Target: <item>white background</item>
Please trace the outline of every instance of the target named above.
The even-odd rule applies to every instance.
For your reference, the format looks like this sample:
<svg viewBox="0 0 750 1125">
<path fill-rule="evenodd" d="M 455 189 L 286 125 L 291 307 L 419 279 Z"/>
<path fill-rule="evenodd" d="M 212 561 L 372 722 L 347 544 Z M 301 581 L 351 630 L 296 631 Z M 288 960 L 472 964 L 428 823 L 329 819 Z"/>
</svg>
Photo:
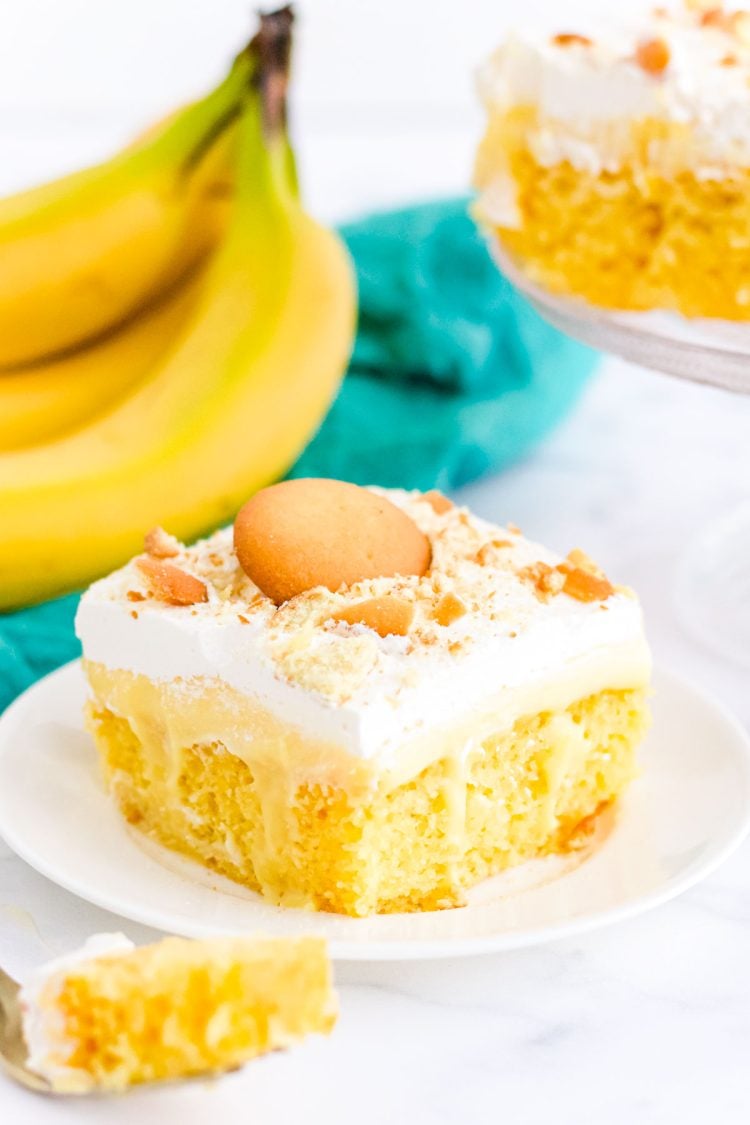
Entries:
<svg viewBox="0 0 750 1125">
<path fill-rule="evenodd" d="M 232 1122 L 495 1122 L 617 1125 L 748 1121 L 747 1045 L 750 1034 L 750 847 L 745 847 L 719 874 L 678 902 L 615 929 L 550 947 L 464 962 L 339 968 L 343 1015 L 334 1038 L 257 1064 L 217 1085 L 141 1094 L 116 1103 L 50 1105 L 0 1082 L 0 1119 L 10 1125 L 55 1122 L 175 1123 Z M 562 549 L 583 544 L 616 578 L 634 584 L 643 596 L 656 658 L 697 678 L 750 722 L 748 674 L 690 638 L 674 609 L 675 569 L 698 532 L 750 492 L 750 401 L 685 385 L 608 360 L 577 412 L 530 460 L 503 476 L 467 489 L 464 498 L 489 518 L 516 520 L 526 532 Z M 473 99 L 471 70 L 513 18 L 549 15 L 556 29 L 575 29 L 574 9 L 614 7 L 603 4 L 506 3 L 501 0 L 310 0 L 301 7 L 295 114 L 306 194 L 316 212 L 331 220 L 381 205 L 466 189 L 481 119 Z M 250 5 L 244 0 L 4 0 L 0 6 L 0 188 L 9 190 L 105 154 L 135 130 L 214 80 L 248 31 Z M 119 920 L 78 902 L 27 869 L 0 844 L 0 961 L 13 971 L 69 947 L 93 930 L 119 928 Z M 126 931 L 143 940 L 149 932 L 125 923 Z"/>
</svg>

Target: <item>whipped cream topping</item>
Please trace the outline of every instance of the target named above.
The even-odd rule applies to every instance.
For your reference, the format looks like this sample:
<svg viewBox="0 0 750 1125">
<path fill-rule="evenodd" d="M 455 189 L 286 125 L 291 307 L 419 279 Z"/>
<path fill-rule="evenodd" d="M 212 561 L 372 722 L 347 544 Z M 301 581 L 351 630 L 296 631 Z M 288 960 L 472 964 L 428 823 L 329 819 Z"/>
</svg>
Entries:
<svg viewBox="0 0 750 1125">
<path fill-rule="evenodd" d="M 134 944 L 121 933 L 102 933 L 90 936 L 79 949 L 48 962 L 30 974 L 21 987 L 19 997 L 21 1003 L 23 1032 L 27 1047 L 29 1067 L 58 1086 L 66 1085 L 72 1077 L 71 1088 L 75 1088 L 74 1071 L 63 1062 L 69 1046 L 65 1041 L 62 1018 L 50 1000 L 48 989 L 58 978 L 61 982 L 67 972 L 83 963 L 105 955 L 128 954 L 135 948 Z"/>
<path fill-rule="evenodd" d="M 566 679 L 573 700 L 600 689 L 639 686 L 647 682 L 650 664 L 639 604 L 631 593 L 617 590 L 603 600 L 580 601 L 562 592 L 550 595 L 536 587 L 528 572 L 540 563 L 553 568 L 563 562 L 560 556 L 524 538 L 518 531 L 497 527 L 453 505 L 438 513 L 422 494 L 382 490 L 389 500 L 404 509 L 431 541 L 432 563 L 429 575 L 369 580 L 333 593 L 318 587 L 277 607 L 242 573 L 233 550 L 231 529 L 222 530 L 168 561 L 207 583 L 208 601 L 190 606 L 171 606 L 154 599 L 135 561 L 93 585 L 81 600 L 76 625 L 86 660 L 162 681 L 179 682 L 184 691 L 201 691 L 202 677 L 216 678 L 317 740 L 333 743 L 355 756 L 388 764 L 407 740 L 459 722 L 502 692 L 511 703 L 515 693 Z M 395 595 L 413 605 L 414 621 L 407 636 L 381 636 L 370 627 L 333 620 L 335 613 L 366 598 Z M 441 610 L 448 595 L 456 612 L 447 624 Z"/>
<path fill-rule="evenodd" d="M 634 152 L 631 125 L 647 119 L 678 128 L 650 157 L 692 169 L 700 178 L 721 179 L 750 164 L 750 15 L 713 12 L 709 17 L 699 10 L 657 10 L 623 24 L 608 12 L 606 23 L 560 28 L 571 35 L 532 31 L 515 33 L 483 66 L 478 76 L 480 92 L 491 118 L 520 106 L 535 109 L 537 120 L 527 139 L 537 162 L 548 166 L 565 161 L 592 174 L 617 170 Z M 639 61 L 639 47 L 656 42 L 667 61 L 663 70 L 652 72 Z M 506 188 L 496 185 L 486 199 L 488 214 L 501 207 L 497 220 L 505 223 L 509 209 Z"/>
</svg>

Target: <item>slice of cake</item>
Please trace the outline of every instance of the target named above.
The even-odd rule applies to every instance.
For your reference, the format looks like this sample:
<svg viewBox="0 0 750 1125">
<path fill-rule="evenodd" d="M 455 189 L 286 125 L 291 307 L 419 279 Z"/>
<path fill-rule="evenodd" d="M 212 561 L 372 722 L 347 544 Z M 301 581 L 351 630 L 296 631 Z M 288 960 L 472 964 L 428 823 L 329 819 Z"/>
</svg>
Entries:
<svg viewBox="0 0 750 1125">
<path fill-rule="evenodd" d="M 293 1044 L 311 1032 L 330 1032 L 337 1015 L 325 942 L 316 938 L 283 939 L 227 938 L 199 941 L 171 938 L 138 949 L 121 934 L 102 934 L 91 938 L 79 952 L 50 963 L 33 974 L 20 991 L 23 1030 L 29 1052 L 28 1067 L 50 1081 L 54 1089 L 80 1093 L 93 1089 L 117 1091 L 134 1084 L 230 1070 L 261 1054 Z"/>
<path fill-rule="evenodd" d="M 563 28 L 553 35 L 525 33 L 513 36 L 489 60 L 480 73 L 480 89 L 488 114 L 488 127 L 477 158 L 475 181 L 481 193 L 475 210 L 481 222 L 533 281 L 553 292 L 580 296 L 593 304 L 627 310 L 668 309 L 687 315 L 746 320 L 750 313 L 750 13 L 724 9 L 714 1 L 674 10 L 658 9 L 623 28 L 613 12 L 595 27 Z"/>
<path fill-rule="evenodd" d="M 77 622 L 91 694 L 89 721 L 111 790 L 126 819 L 144 833 L 280 903 L 356 915 L 434 909 L 462 904 L 466 888 L 513 863 L 570 847 L 581 827 L 622 792 L 636 772 L 635 749 L 644 732 L 650 663 L 638 602 L 632 592 L 616 587 L 579 551 L 564 558 L 525 539 L 517 529 L 490 525 L 436 493 L 370 490 L 334 481 L 297 480 L 258 492 L 239 514 L 235 526 L 189 548 L 160 531 L 148 536 L 146 553 L 90 589 L 81 601 Z"/>
</svg>

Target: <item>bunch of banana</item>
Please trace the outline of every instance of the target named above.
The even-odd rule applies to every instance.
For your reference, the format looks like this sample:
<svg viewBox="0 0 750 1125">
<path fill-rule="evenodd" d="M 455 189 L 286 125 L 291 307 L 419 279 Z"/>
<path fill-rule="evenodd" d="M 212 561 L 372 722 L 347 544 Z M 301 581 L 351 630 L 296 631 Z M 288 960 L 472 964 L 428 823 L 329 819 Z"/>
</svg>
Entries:
<svg viewBox="0 0 750 1125">
<path fill-rule="evenodd" d="M 220 88 L 104 169 L 90 173 L 98 192 L 73 178 L 53 187 L 54 205 L 40 207 L 35 228 L 30 205 L 12 204 L 32 237 L 23 285 L 13 289 L 5 275 L 3 210 L 0 205 L 0 323 L 10 322 L 13 299 L 23 310 L 26 330 L 0 336 L 0 360 L 17 363 L 88 340 L 85 345 L 37 366 L 0 372 L 0 608 L 14 607 L 81 586 L 139 551 L 144 531 L 157 522 L 188 539 L 230 518 L 247 495 L 281 475 L 295 459 L 325 414 L 346 366 L 353 336 L 356 303 L 351 265 L 339 238 L 309 218 L 301 205 L 285 125 L 285 97 L 291 30 L 291 11 L 284 9 L 262 18 L 260 30 Z M 231 200 L 217 209 L 211 188 L 230 180 Z M 186 142 L 199 118 L 201 152 Z M 208 161 L 206 149 L 220 133 L 220 154 Z M 167 188 L 167 149 L 173 154 L 171 189 Z M 192 186 L 176 188 L 174 178 L 189 175 Z M 12 261 L 20 262 L 20 238 Z M 195 157 L 207 165 L 199 175 Z"/>
</svg>

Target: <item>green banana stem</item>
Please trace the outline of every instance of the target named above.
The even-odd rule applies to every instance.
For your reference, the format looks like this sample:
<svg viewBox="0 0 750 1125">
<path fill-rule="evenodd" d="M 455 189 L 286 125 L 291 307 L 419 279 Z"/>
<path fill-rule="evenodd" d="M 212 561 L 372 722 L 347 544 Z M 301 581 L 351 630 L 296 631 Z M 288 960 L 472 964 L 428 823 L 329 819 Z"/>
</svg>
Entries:
<svg viewBox="0 0 750 1125">
<path fill-rule="evenodd" d="M 293 185 L 289 182 L 288 167 L 288 145 L 285 133 L 276 133 L 270 137 L 266 131 L 263 103 L 256 90 L 249 94 L 239 119 L 235 149 L 235 182 L 234 217 L 238 223 L 246 223 L 254 213 L 258 218 L 263 214 L 269 215 L 280 207 L 284 210 L 294 198 Z"/>
<path fill-rule="evenodd" d="M 283 166 L 281 172 L 287 191 L 295 198 L 299 198 L 299 183 L 295 155 L 288 136 L 288 92 L 293 35 L 294 13 L 290 4 L 280 9 L 260 16 L 260 27 L 250 44 L 248 50 L 254 62 L 252 84 L 259 97 L 262 126 L 268 148 L 281 150 L 276 158 Z"/>
<path fill-rule="evenodd" d="M 297 197 L 299 191 L 296 162 L 287 134 L 287 93 L 294 18 L 291 5 L 270 13 L 261 13 L 259 30 L 249 43 L 237 56 L 228 76 L 221 85 L 201 102 L 184 112 L 186 116 L 193 109 L 208 120 L 208 127 L 189 153 L 182 167 L 183 172 L 189 174 L 220 136 L 242 115 L 251 91 L 257 92 L 260 102 L 264 133 L 271 148 L 281 143 L 284 148 L 285 176 L 288 189 Z M 193 131 L 195 126 L 189 121 L 187 126 Z"/>
<path fill-rule="evenodd" d="M 188 117 L 206 117 L 208 125 L 207 130 L 190 152 L 185 167 L 194 166 L 213 142 L 240 114 L 242 102 L 251 86 L 260 91 L 265 133 L 270 139 L 280 135 L 286 137 L 287 115 L 287 95 L 294 15 L 289 4 L 282 8 L 270 13 L 260 13 L 260 28 L 248 45 L 237 56 L 227 77 L 221 85 L 201 102 L 185 111 L 184 118 L 189 129 L 195 129 L 195 124 Z M 294 169 L 293 154 L 290 158 L 290 168 Z M 296 180 L 296 170 L 291 177 Z"/>
<path fill-rule="evenodd" d="M 156 163 L 176 168 L 179 174 L 189 175 L 216 141 L 236 119 L 241 111 L 242 104 L 252 83 L 256 63 L 247 46 L 235 59 L 226 77 L 204 97 L 184 108 L 160 130 L 157 136 L 146 139 L 136 151 L 127 156 L 136 163 Z"/>
</svg>

